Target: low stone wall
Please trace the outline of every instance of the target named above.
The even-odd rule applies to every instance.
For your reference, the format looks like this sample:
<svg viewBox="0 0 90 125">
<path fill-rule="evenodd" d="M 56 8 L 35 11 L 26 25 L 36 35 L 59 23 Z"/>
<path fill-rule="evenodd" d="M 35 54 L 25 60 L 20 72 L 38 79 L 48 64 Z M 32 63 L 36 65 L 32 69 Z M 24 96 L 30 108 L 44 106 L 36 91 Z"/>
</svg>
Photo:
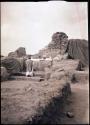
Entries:
<svg viewBox="0 0 90 125">
<path fill-rule="evenodd" d="M 50 68 L 52 65 L 52 61 L 46 60 L 42 60 L 38 61 L 33 61 L 33 70 L 36 71 L 44 71 L 46 67 Z"/>
</svg>

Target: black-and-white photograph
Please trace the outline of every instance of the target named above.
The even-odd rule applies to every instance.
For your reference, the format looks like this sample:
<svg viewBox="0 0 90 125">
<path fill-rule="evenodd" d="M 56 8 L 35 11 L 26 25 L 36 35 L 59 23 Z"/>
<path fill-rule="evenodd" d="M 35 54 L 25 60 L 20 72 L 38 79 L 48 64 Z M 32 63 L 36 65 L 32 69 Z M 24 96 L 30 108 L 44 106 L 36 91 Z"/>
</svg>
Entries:
<svg viewBox="0 0 90 125">
<path fill-rule="evenodd" d="M 42 2 L 0 2 L 1 10 L 1 124 L 18 124 L 16 125 L 22 124 L 24 125 L 37 124 L 89 124 L 89 56 L 88 33 L 88 2 L 78 2 L 56 1 L 46 1 Z"/>
</svg>

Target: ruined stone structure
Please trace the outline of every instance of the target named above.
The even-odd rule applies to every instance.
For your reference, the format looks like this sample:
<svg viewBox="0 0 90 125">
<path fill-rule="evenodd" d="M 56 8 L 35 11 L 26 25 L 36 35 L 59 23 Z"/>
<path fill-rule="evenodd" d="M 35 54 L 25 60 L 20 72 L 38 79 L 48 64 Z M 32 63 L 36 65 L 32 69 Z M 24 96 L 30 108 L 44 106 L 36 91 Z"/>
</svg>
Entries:
<svg viewBox="0 0 90 125">
<path fill-rule="evenodd" d="M 63 54 L 66 49 L 67 43 L 68 43 L 67 40 L 68 42 L 68 37 L 65 33 L 61 32 L 57 32 L 52 35 L 52 39 L 50 43 L 43 49 L 39 51 L 38 56 L 43 57 L 41 56 L 46 55 L 46 57 L 50 57 L 51 56 L 53 58 L 59 54 L 62 53 Z M 62 42 L 62 47 L 61 45 Z"/>
<path fill-rule="evenodd" d="M 84 66 L 88 66 L 89 62 L 88 49 L 88 41 L 83 39 L 68 39 L 68 37 L 65 33 L 61 32 L 57 32 L 52 35 L 52 39 L 51 41 L 44 49 L 40 50 L 38 54 L 37 53 L 37 57 L 44 57 L 42 56 L 46 55 L 46 57 L 51 57 L 53 58 L 57 56 L 58 55 L 65 55 L 63 54 L 68 53 L 68 58 L 73 59 L 79 59 L 81 64 L 79 64 L 83 66 L 82 67 Z"/>
<path fill-rule="evenodd" d="M 19 47 L 15 52 L 11 52 L 7 55 L 10 57 L 21 57 L 26 56 L 26 51 L 24 47 Z"/>
</svg>

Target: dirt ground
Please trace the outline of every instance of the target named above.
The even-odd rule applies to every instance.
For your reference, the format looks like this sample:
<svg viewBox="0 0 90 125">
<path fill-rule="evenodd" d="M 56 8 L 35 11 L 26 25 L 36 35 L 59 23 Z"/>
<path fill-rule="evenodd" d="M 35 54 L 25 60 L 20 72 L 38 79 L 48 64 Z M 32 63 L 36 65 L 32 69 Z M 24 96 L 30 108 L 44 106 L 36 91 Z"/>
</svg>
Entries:
<svg viewBox="0 0 90 125">
<path fill-rule="evenodd" d="M 89 84 L 75 83 L 77 84 L 71 84 L 71 88 L 72 92 L 71 96 L 69 96 L 69 99 L 68 97 L 67 102 L 64 106 L 64 108 L 63 113 L 68 112 L 72 112 L 74 116 L 73 118 L 69 118 L 65 116 L 67 115 L 63 115 L 63 117 L 61 119 L 61 123 L 64 124 L 89 124 Z"/>
<path fill-rule="evenodd" d="M 62 89 L 64 84 L 61 84 L 61 82 L 56 80 L 52 82 L 53 81 L 44 82 L 46 81 L 39 82 L 33 81 L 33 82 L 28 79 L 26 80 L 14 80 L 3 82 L 1 84 L 1 117 L 2 123 L 6 123 L 4 124 L 11 123 L 18 123 L 18 124 L 22 122 L 22 123 L 31 119 L 37 112 L 38 107 L 45 107 L 46 104 L 48 104 L 49 100 L 53 97 L 60 95 L 60 91 L 58 90 Z M 50 124 L 89 124 L 89 83 L 87 78 L 86 77 L 86 76 L 82 78 L 83 79 L 82 81 L 81 79 L 82 76 L 80 74 L 80 78 L 79 82 L 73 83 L 70 84 L 72 93 L 67 99 L 68 100 L 64 103 L 63 104 L 62 112 L 61 112 L 60 102 L 57 106 L 57 113 L 56 115 L 55 112 L 53 117 L 50 116 Z M 72 118 L 67 117 L 66 113 L 69 112 L 73 113 L 74 117 Z M 81 82 L 83 81 L 83 80 L 86 81 L 85 84 Z M 42 121 L 41 119 L 41 123 L 45 123 Z M 52 109 L 53 110 L 52 108 L 50 111 L 50 113 Z"/>
<path fill-rule="evenodd" d="M 56 80 L 52 82 L 46 81 L 39 82 L 27 80 L 17 81 L 19 80 L 13 80 L 9 81 L 3 82 L 1 84 L 1 118 L 2 124 L 22 124 L 28 120 L 30 121 L 31 120 L 32 122 L 32 118 L 38 113 L 38 109 L 42 109 L 46 107 L 53 97 L 61 96 L 62 98 L 62 91 L 65 86 L 67 86 L 65 82 L 66 81 L 56 81 Z M 66 89 L 64 92 L 66 93 Z M 68 95 L 68 92 L 67 93 Z"/>
</svg>

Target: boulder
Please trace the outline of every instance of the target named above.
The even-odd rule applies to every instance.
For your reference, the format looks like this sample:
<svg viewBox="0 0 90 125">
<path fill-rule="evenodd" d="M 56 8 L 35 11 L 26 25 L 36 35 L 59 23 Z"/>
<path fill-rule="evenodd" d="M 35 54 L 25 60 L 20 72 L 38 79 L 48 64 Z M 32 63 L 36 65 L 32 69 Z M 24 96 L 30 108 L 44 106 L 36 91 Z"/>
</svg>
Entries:
<svg viewBox="0 0 90 125">
<path fill-rule="evenodd" d="M 7 57 L 1 60 L 1 66 L 5 67 L 7 70 L 7 72 L 11 74 L 20 72 L 21 70 L 21 66 L 18 60 L 14 58 Z"/>
<path fill-rule="evenodd" d="M 26 51 L 24 47 L 19 47 L 16 51 L 12 52 L 11 52 L 7 55 L 10 57 L 21 57 L 26 56 Z"/>
<path fill-rule="evenodd" d="M 71 112 L 67 112 L 66 115 L 67 113 L 67 117 L 72 118 L 74 117 L 74 114 Z"/>
<path fill-rule="evenodd" d="M 53 34 L 52 37 L 52 41 L 53 41 L 57 42 L 64 39 L 64 38 L 68 38 L 69 37 L 65 34 L 67 33 L 61 32 L 57 32 Z"/>
<path fill-rule="evenodd" d="M 1 81 L 4 81 L 8 79 L 9 75 L 5 67 L 1 67 Z"/>
<path fill-rule="evenodd" d="M 26 56 L 26 51 L 24 47 L 19 47 L 15 52 L 17 53 L 18 57 L 21 57 Z"/>
</svg>

